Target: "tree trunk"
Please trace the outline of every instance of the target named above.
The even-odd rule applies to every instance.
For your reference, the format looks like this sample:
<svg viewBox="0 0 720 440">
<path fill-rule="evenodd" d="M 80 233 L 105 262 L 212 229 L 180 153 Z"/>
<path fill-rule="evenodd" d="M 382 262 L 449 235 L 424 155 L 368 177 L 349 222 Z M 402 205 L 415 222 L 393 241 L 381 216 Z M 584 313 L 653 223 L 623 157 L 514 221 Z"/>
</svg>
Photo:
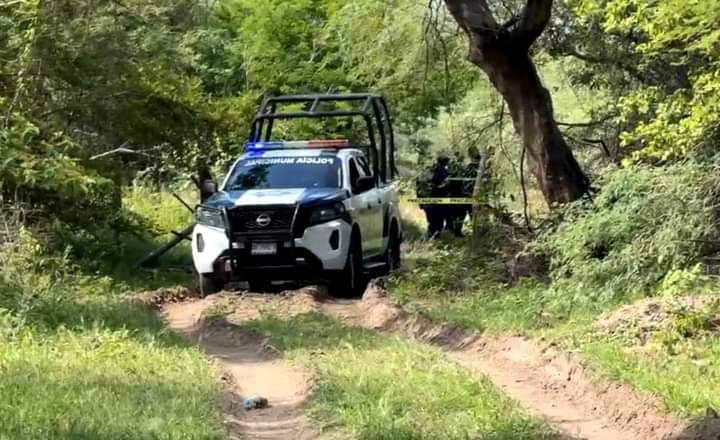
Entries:
<svg viewBox="0 0 720 440">
<path fill-rule="evenodd" d="M 209 181 L 213 181 L 212 173 L 205 157 L 207 157 L 206 155 L 202 158 L 198 159 L 196 166 L 197 172 L 197 181 L 195 182 L 200 192 L 200 198 L 202 204 L 213 194 L 205 190 L 205 182 Z"/>
<path fill-rule="evenodd" d="M 588 191 L 589 183 L 560 132 L 555 120 L 551 96 L 540 80 L 536 68 L 528 54 L 486 53 L 482 61 L 478 63 L 507 103 L 516 131 L 520 136 L 528 155 L 530 168 L 548 204 L 564 203 L 579 199 Z"/>
<path fill-rule="evenodd" d="M 469 60 L 481 68 L 508 104 L 515 129 L 521 138 L 529 159 L 530 167 L 548 204 L 565 203 L 581 198 L 589 190 L 589 181 L 584 174 L 559 130 L 556 123 L 550 94 L 542 84 L 529 52 L 531 46 L 544 30 L 551 17 L 552 0 L 527 0 L 521 14 L 515 16 L 505 24 L 498 23 L 487 0 L 445 0 L 448 9 L 469 39 Z"/>
</svg>

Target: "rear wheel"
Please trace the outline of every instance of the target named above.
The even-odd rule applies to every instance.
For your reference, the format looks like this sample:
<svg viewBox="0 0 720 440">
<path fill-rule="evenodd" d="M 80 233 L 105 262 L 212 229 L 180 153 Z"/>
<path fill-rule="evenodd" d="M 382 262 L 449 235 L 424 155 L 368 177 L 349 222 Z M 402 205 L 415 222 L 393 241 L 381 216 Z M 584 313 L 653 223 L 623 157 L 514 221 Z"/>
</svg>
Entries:
<svg viewBox="0 0 720 440">
<path fill-rule="evenodd" d="M 200 293 L 203 298 L 209 295 L 214 294 L 222 290 L 223 284 L 216 278 L 214 274 L 199 274 L 199 281 Z"/>
<path fill-rule="evenodd" d="M 385 259 L 386 267 L 384 271 L 386 275 L 400 267 L 401 263 L 401 242 L 397 228 L 394 224 L 390 232 L 388 247 L 385 254 Z"/>
<path fill-rule="evenodd" d="M 345 267 L 333 284 L 333 291 L 336 296 L 345 297 L 355 297 L 359 296 L 363 293 L 364 287 L 363 283 L 364 281 L 362 261 L 362 250 L 360 240 L 354 235 L 349 249 Z"/>
</svg>

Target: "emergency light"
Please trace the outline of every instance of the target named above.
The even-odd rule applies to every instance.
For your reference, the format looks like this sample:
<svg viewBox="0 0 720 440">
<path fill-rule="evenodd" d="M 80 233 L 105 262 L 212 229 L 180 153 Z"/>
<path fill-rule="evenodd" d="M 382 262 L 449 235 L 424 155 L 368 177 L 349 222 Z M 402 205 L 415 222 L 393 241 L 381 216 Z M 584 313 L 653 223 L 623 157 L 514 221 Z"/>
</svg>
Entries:
<svg viewBox="0 0 720 440">
<path fill-rule="evenodd" d="M 319 140 L 297 141 L 272 141 L 250 142 L 246 143 L 245 146 L 247 151 L 262 151 L 271 150 L 294 149 L 306 149 L 317 148 L 321 149 L 330 148 L 346 148 L 351 146 L 349 139 L 337 139 L 335 140 Z"/>
</svg>

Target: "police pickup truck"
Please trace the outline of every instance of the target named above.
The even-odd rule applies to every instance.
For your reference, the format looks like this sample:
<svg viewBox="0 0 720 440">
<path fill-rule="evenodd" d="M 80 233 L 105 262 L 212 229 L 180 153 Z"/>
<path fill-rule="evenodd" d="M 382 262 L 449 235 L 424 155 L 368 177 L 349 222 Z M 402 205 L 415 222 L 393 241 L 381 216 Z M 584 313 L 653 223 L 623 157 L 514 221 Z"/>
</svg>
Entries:
<svg viewBox="0 0 720 440">
<path fill-rule="evenodd" d="M 233 164 L 218 191 L 196 209 L 196 224 L 192 236 L 192 254 L 203 296 L 217 291 L 230 283 L 247 282 L 252 290 L 265 289 L 274 281 L 327 281 L 336 294 L 351 295 L 361 293 L 366 274 L 375 271 L 387 273 L 399 266 L 402 235 L 398 198 L 393 181 L 394 172 L 392 130 L 384 99 L 371 95 L 312 95 L 271 98 L 264 103 L 254 123 L 249 142 L 245 146 L 245 153 Z M 278 119 L 335 117 L 361 116 L 369 133 L 368 144 L 358 145 L 346 139 L 307 141 L 280 141 L 271 138 L 272 122 Z M 359 110 L 318 109 L 337 102 L 363 105 Z M 284 102 L 304 103 L 303 111 L 281 112 L 277 107 Z"/>
</svg>

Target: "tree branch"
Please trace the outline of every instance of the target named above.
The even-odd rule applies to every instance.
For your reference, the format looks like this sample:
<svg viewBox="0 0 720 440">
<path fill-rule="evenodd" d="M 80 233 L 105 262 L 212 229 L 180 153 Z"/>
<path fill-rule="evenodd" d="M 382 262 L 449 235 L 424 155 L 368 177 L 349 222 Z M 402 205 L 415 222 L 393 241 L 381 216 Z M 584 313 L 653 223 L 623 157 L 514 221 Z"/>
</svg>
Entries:
<svg viewBox="0 0 720 440">
<path fill-rule="evenodd" d="M 0 3 L 0 8 L 7 8 L 12 7 L 19 4 L 23 3 L 23 0 L 13 0 L 15 1 L 1 2 Z"/>
<path fill-rule="evenodd" d="M 577 128 L 586 128 L 601 125 L 611 120 L 618 116 L 615 114 L 608 114 L 598 120 L 585 122 L 575 123 L 570 123 L 558 121 L 557 125 L 562 127 Z"/>
<path fill-rule="evenodd" d="M 579 143 L 583 143 L 589 145 L 600 145 L 607 158 L 612 158 L 613 156 L 610 151 L 605 141 L 601 139 L 579 138 L 572 135 L 572 134 L 566 132 L 562 132 L 564 136 L 573 141 Z"/>
<path fill-rule="evenodd" d="M 611 57 L 594 56 L 590 54 L 580 52 L 575 47 L 564 47 L 559 50 L 562 54 L 576 58 L 589 64 L 609 65 L 613 65 L 621 70 L 625 72 L 638 81 L 642 82 L 646 82 L 646 80 L 638 69 L 630 63 L 627 63 Z"/>
<path fill-rule="evenodd" d="M 499 27 L 497 22 L 486 0 L 445 0 L 448 9 L 459 25 L 463 30 L 471 36 L 493 35 L 498 31 Z"/>
<path fill-rule="evenodd" d="M 553 0 L 528 0 L 520 17 L 517 25 L 511 33 L 511 39 L 516 42 L 528 48 L 537 40 L 544 31 L 548 24 L 551 17 Z"/>
</svg>

